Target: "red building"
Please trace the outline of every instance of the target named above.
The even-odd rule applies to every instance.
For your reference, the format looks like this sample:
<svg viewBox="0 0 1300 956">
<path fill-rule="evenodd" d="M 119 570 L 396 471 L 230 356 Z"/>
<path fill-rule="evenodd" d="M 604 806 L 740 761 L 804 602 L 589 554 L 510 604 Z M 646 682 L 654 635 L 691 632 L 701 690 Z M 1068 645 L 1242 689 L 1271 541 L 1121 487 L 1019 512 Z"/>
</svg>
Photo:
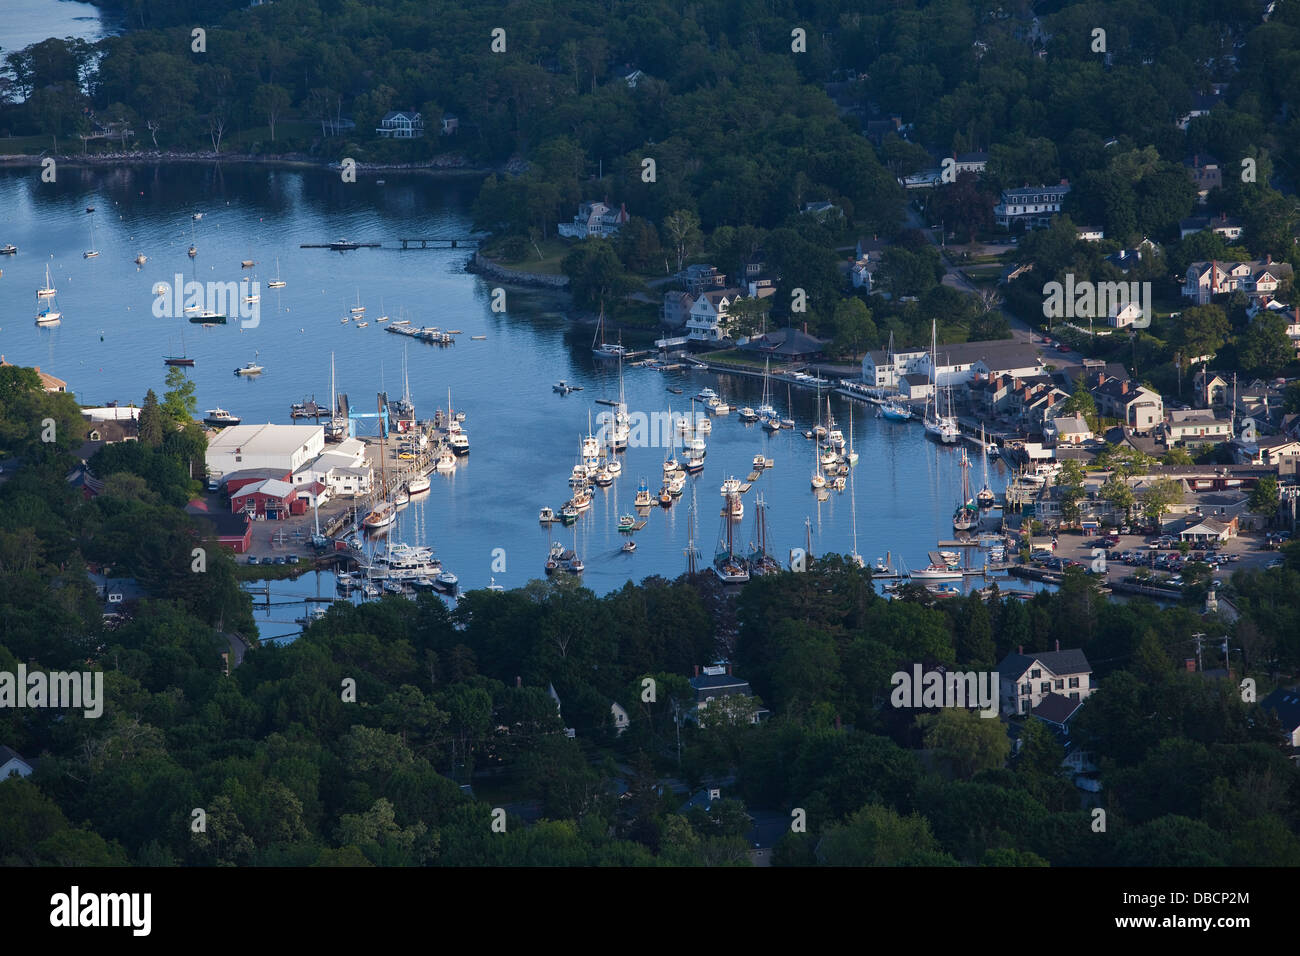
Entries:
<svg viewBox="0 0 1300 956">
<path fill-rule="evenodd" d="M 264 479 L 243 486 L 231 495 L 231 513 L 244 514 L 268 520 L 279 520 L 291 514 L 305 514 L 307 502 L 297 497 L 297 489 L 288 482 L 278 479 Z"/>
<path fill-rule="evenodd" d="M 186 510 L 196 519 L 202 530 L 216 538 L 220 546 L 230 548 L 237 554 L 245 553 L 251 547 L 252 525 L 250 518 L 243 514 L 233 514 L 222 511 L 209 511 L 206 502 L 200 499 L 190 503 Z"/>
</svg>

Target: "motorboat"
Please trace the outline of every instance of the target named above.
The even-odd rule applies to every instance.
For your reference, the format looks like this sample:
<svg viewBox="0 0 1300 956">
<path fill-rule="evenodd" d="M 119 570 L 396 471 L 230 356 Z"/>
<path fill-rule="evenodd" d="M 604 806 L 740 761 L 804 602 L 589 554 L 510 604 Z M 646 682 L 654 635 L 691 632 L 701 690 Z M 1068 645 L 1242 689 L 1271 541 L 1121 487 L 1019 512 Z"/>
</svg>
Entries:
<svg viewBox="0 0 1300 956">
<path fill-rule="evenodd" d="M 378 530 L 392 525 L 396 520 L 396 506 L 389 501 L 372 510 L 362 521 L 363 527 L 367 530 Z"/>
<path fill-rule="evenodd" d="M 435 465 L 436 470 L 443 473 L 454 471 L 456 464 L 455 455 L 448 449 L 444 449 L 436 460 Z"/>
<path fill-rule="evenodd" d="M 642 478 L 635 495 L 634 502 L 634 506 L 640 508 L 647 508 L 652 506 L 654 500 L 649 489 L 646 479 Z"/>
<path fill-rule="evenodd" d="M 436 589 L 445 593 L 455 593 L 458 587 L 458 578 L 454 573 L 444 570 L 439 573 L 434 577 L 433 582 Z"/>
<path fill-rule="evenodd" d="M 634 553 L 637 547 L 635 540 L 629 539 L 623 543 L 621 550 L 625 553 Z"/>
<path fill-rule="evenodd" d="M 580 510 L 570 501 L 565 503 L 562 507 L 560 515 L 560 519 L 563 525 L 568 526 L 576 522 L 580 515 Z"/>
<path fill-rule="evenodd" d="M 428 491 L 430 487 L 429 479 L 423 475 L 418 475 L 409 480 L 407 487 L 407 493 L 412 496 Z"/>
<path fill-rule="evenodd" d="M 720 494 L 725 497 L 731 495 L 739 494 L 742 485 L 741 481 L 733 476 L 725 479 L 720 488 Z"/>
<path fill-rule="evenodd" d="M 758 414 L 752 407 L 746 406 L 739 409 L 738 416 L 742 421 L 751 422 L 758 420 Z"/>
<path fill-rule="evenodd" d="M 635 516 L 628 514 L 624 514 L 618 518 L 618 530 L 623 533 L 629 533 L 635 530 L 636 521 Z"/>
<path fill-rule="evenodd" d="M 251 361 L 235 369 L 234 374 L 242 376 L 248 376 L 261 374 L 264 370 L 263 366 L 258 365 L 255 361 Z"/>
<path fill-rule="evenodd" d="M 207 410 L 205 414 L 204 423 L 209 425 L 222 427 L 229 426 L 234 426 L 240 424 L 241 419 L 219 407 Z"/>
<path fill-rule="evenodd" d="M 705 403 L 718 400 L 718 396 L 716 392 L 710 388 L 707 387 L 700 390 L 700 392 L 696 395 L 696 399 Z"/>
<path fill-rule="evenodd" d="M 549 524 L 557 520 L 554 510 L 549 506 L 545 506 L 540 509 L 539 516 L 539 522 L 545 524 Z"/>
</svg>

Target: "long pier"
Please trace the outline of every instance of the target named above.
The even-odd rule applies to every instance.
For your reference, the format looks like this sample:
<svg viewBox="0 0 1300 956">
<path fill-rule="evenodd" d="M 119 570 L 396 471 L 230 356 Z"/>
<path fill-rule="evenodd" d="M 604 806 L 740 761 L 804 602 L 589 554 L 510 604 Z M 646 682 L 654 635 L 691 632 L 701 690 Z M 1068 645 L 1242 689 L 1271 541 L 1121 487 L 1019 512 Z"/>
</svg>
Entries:
<svg viewBox="0 0 1300 956">
<path fill-rule="evenodd" d="M 435 237 L 431 238 L 400 238 L 396 240 L 401 244 L 401 249 L 406 250 L 418 243 L 420 249 L 429 249 L 432 243 L 432 248 L 458 248 L 462 246 L 477 246 L 483 241 L 476 237 Z"/>
<path fill-rule="evenodd" d="M 354 249 L 367 248 L 381 248 L 381 243 L 349 243 L 305 244 L 301 244 L 299 248 L 306 249 L 329 249 L 339 251 L 349 251 Z"/>
</svg>

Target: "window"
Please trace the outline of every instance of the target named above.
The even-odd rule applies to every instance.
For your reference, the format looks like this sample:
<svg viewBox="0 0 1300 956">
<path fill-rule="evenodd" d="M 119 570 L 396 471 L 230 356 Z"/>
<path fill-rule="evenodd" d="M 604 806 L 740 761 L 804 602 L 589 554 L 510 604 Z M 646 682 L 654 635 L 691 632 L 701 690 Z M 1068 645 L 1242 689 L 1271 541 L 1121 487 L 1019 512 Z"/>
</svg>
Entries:
<svg viewBox="0 0 1300 956">
<path fill-rule="evenodd" d="M 1051 681 L 1042 681 L 1040 684 L 1040 693 L 1045 694 L 1049 693 L 1051 690 Z"/>
<path fill-rule="evenodd" d="M 1030 673 L 1031 678 L 1037 679 L 1041 677 L 1041 669 L 1035 668 Z"/>
<path fill-rule="evenodd" d="M 1079 700 L 1080 696 L 1078 692 L 1073 692 L 1069 695 L 1071 700 Z"/>
<path fill-rule="evenodd" d="M 1080 687 L 1080 678 L 1076 677 L 1070 677 L 1069 680 L 1069 688 L 1076 688 Z"/>
<path fill-rule="evenodd" d="M 1021 695 L 1028 695 L 1032 693 L 1032 684 L 1026 683 L 1021 686 Z"/>
<path fill-rule="evenodd" d="M 1054 682 L 1054 689 L 1059 690 L 1064 688 L 1064 679 L 1057 678 Z"/>
</svg>

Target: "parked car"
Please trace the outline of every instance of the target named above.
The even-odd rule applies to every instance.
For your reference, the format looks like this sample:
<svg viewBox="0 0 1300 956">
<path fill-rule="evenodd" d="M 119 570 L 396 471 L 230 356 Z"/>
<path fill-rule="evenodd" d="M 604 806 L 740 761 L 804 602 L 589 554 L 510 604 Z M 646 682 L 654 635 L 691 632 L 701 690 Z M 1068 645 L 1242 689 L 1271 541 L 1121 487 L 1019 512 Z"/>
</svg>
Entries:
<svg viewBox="0 0 1300 956">
<path fill-rule="evenodd" d="M 1275 558 L 1268 563 L 1267 568 L 1272 569 L 1281 568 L 1285 566 L 1285 560 L 1280 558 Z"/>
<path fill-rule="evenodd" d="M 286 557 L 287 564 L 295 565 L 299 563 L 299 556 L 295 554 L 291 554 Z"/>
<path fill-rule="evenodd" d="M 285 565 L 286 561 L 285 557 L 281 555 L 274 558 L 274 564 L 279 565 Z"/>
<path fill-rule="evenodd" d="M 1031 560 L 1036 561 L 1049 561 L 1053 558 L 1053 554 L 1051 550 L 1039 549 L 1031 553 Z"/>
<path fill-rule="evenodd" d="M 258 556 L 254 555 L 249 555 L 247 559 L 247 564 L 251 565 L 255 565 L 259 564 L 259 560 Z"/>
</svg>

